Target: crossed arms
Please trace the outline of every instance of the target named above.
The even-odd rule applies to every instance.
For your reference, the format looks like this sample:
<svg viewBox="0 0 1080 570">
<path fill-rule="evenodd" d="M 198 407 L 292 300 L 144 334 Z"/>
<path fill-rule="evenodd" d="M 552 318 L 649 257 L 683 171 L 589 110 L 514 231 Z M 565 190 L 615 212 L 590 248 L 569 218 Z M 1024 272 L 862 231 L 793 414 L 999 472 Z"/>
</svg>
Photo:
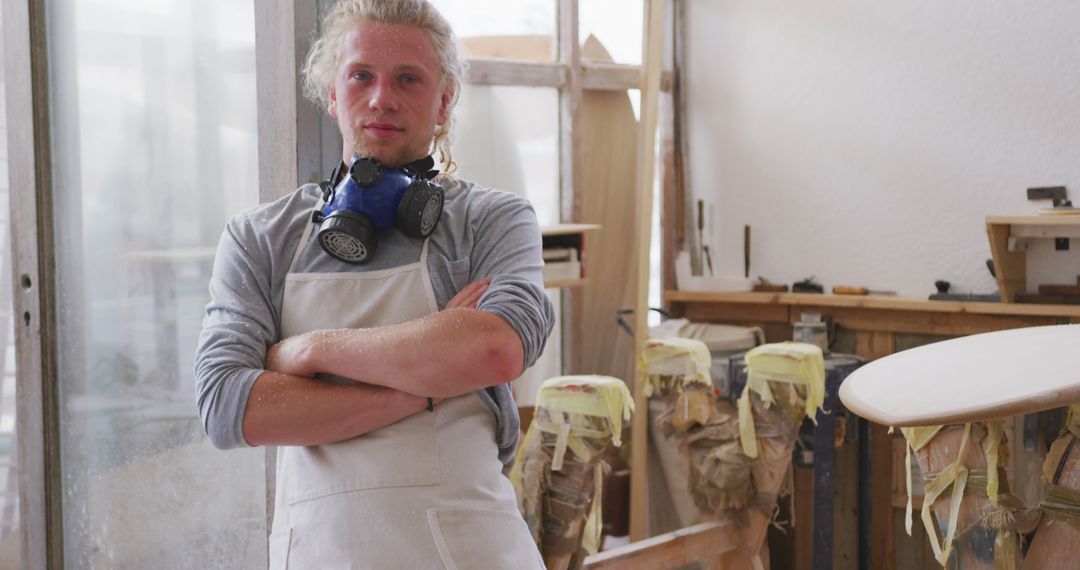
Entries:
<svg viewBox="0 0 1080 570">
<path fill-rule="evenodd" d="M 383 427 L 426 408 L 428 396 L 439 400 L 508 381 L 521 374 L 523 363 L 523 343 L 511 326 L 498 315 L 474 309 L 491 280 L 485 279 L 466 286 L 438 313 L 397 325 L 367 329 L 318 330 L 288 338 L 273 346 L 267 355 L 266 370 L 253 385 L 243 417 L 243 435 L 250 445 L 313 445 L 345 440 Z M 318 373 L 330 374 L 354 380 L 354 384 L 331 384 L 312 379 Z"/>
</svg>

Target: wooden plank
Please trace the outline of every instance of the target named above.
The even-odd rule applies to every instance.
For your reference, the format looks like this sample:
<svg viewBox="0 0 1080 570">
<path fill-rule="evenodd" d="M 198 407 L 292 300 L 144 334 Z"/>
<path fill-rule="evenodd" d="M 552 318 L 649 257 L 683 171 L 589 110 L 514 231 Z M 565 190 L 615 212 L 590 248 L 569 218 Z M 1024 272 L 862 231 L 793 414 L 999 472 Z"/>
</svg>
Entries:
<svg viewBox="0 0 1080 570">
<path fill-rule="evenodd" d="M 598 224 L 572 223 L 564 223 L 551 226 L 540 227 L 542 236 L 569 235 L 586 233 L 587 232 L 594 232 L 600 230 L 602 226 Z"/>
<path fill-rule="evenodd" d="M 578 0 L 559 0 L 558 9 L 559 26 L 558 33 L 558 44 L 559 64 L 565 68 L 565 79 L 560 90 L 560 143 L 559 147 L 560 169 L 560 188 L 562 195 L 562 222 L 580 222 L 581 198 L 581 135 L 579 131 L 581 98 L 581 59 L 578 36 Z"/>
<path fill-rule="evenodd" d="M 606 90 L 621 91 L 640 88 L 642 80 L 642 68 L 636 65 L 615 63 L 602 61 L 591 61 L 587 59 L 582 62 L 582 89 L 587 90 Z M 661 70 L 660 88 L 661 92 L 668 92 L 672 90 L 674 74 L 672 70 Z"/>
<path fill-rule="evenodd" d="M 719 554 L 734 549 L 736 545 L 737 531 L 732 524 L 712 521 L 696 525 L 647 539 L 633 542 L 625 546 L 601 552 L 585 559 L 584 568 L 591 570 L 619 569 L 624 570 L 644 569 L 657 570 L 677 568 L 698 561 L 707 561 Z"/>
<path fill-rule="evenodd" d="M 718 292 L 666 291 L 664 297 L 667 302 L 737 303 L 744 304 L 772 304 L 813 307 L 842 307 L 872 309 L 887 309 L 917 312 L 948 313 L 964 313 L 997 315 L 1080 317 L 1080 307 L 1065 305 L 1034 305 L 1020 306 L 1012 304 L 985 302 L 937 301 L 897 297 L 836 295 L 803 293 Z"/>
<path fill-rule="evenodd" d="M 18 378 L 17 417 L 20 505 L 20 554 L 23 568 L 60 568 L 63 562 L 62 490 L 61 485 L 55 294 L 56 283 L 52 178 L 50 92 L 45 0 L 4 1 L 3 10 L 9 177 L 10 185 L 12 276 L 17 293 L 13 300 Z"/>
<path fill-rule="evenodd" d="M 992 215 L 986 217 L 986 224 L 1009 225 L 1017 224 L 1032 225 L 1069 225 L 1080 226 L 1080 215 Z"/>
<path fill-rule="evenodd" d="M 1011 227 L 1010 236 L 1016 238 L 1038 238 L 1051 239 L 1060 237 L 1073 238 L 1080 237 L 1080 225 L 1048 224 L 1031 225 L 1029 224 L 1015 224 Z"/>
<path fill-rule="evenodd" d="M 856 354 L 860 356 L 871 360 L 892 354 L 895 350 L 895 337 L 892 333 L 875 331 L 860 330 L 856 332 Z"/>
<path fill-rule="evenodd" d="M 964 314 L 937 314 L 900 311 L 865 310 L 821 307 L 818 312 L 832 317 L 834 321 L 848 329 L 870 331 L 898 333 L 910 333 L 945 336 L 956 336 L 1009 329 L 1057 324 L 1058 319 L 1047 317 L 1020 317 Z"/>
<path fill-rule="evenodd" d="M 468 58 L 468 70 L 467 83 L 474 85 L 512 85 L 534 87 L 550 87 L 559 88 L 568 84 L 569 68 L 563 63 L 505 59 L 484 57 Z"/>
<path fill-rule="evenodd" d="M 637 268 L 636 274 L 637 284 L 634 325 L 636 354 L 640 355 L 647 338 L 648 287 L 649 283 L 653 190 L 656 157 L 655 153 L 663 30 L 663 0 L 646 0 L 644 14 L 643 53 L 644 73 L 641 88 L 641 107 L 639 127 L 638 179 L 636 197 L 637 219 L 635 227 L 637 242 L 636 254 Z M 644 371 L 637 366 L 634 390 L 636 409 L 641 411 L 632 425 L 632 441 L 630 533 L 632 542 L 648 537 L 647 464 L 646 450 L 647 440 L 647 400 L 644 395 Z"/>
<path fill-rule="evenodd" d="M 270 202 L 295 189 L 299 178 L 297 105 L 299 101 L 298 94 L 297 53 L 293 29 L 294 15 L 294 0 L 270 0 L 255 4 L 256 68 L 256 90 L 260 203 Z"/>
<path fill-rule="evenodd" d="M 686 54 L 685 40 L 686 36 L 685 0 L 673 0 L 673 17 L 672 61 L 673 71 L 672 96 L 674 109 L 673 128 L 675 151 L 675 194 L 673 203 L 675 226 L 675 250 L 683 250 L 686 229 L 686 199 L 688 183 L 688 149 L 686 131 L 686 90 L 682 83 L 682 76 Z"/>
<path fill-rule="evenodd" d="M 892 570 L 895 566 L 894 514 L 892 506 L 893 488 L 893 436 L 888 433 L 888 428 L 877 424 L 871 424 L 871 463 L 872 467 L 871 488 L 872 505 L 871 520 L 871 568 L 883 570 Z"/>
<path fill-rule="evenodd" d="M 579 43 L 579 2 L 575 0 L 558 0 L 557 52 L 559 64 L 567 70 L 559 94 L 560 129 L 559 140 L 560 198 L 561 209 L 560 221 L 564 223 L 581 222 L 583 191 L 582 185 L 581 78 L 581 57 Z M 564 290 L 561 319 L 563 328 L 562 346 L 564 358 L 564 367 L 568 373 L 583 373 L 582 340 L 586 333 L 584 325 L 585 297 L 583 290 L 575 288 Z"/>
<path fill-rule="evenodd" d="M 795 512 L 793 528 L 794 534 L 795 557 L 793 570 L 811 570 L 813 537 L 813 510 L 814 506 L 813 497 L 813 469 L 804 467 L 794 467 L 794 494 Z"/>
<path fill-rule="evenodd" d="M 1008 245 L 1011 225 L 993 222 L 988 217 L 987 226 L 987 232 L 994 264 L 996 276 L 1003 303 L 1013 303 L 1015 293 L 1026 292 L 1026 252 L 1014 252 L 1009 250 Z"/>
<path fill-rule="evenodd" d="M 582 261 L 589 284 L 584 288 L 581 318 L 590 325 L 578 342 L 577 372 L 604 374 L 622 379 L 632 386 L 634 375 L 634 339 L 618 326 L 614 317 L 618 310 L 633 306 L 636 300 L 636 280 L 626 278 L 636 270 L 634 252 L 627 245 L 627 235 L 621 229 L 633 227 L 636 222 L 633 195 L 636 172 L 625 165 L 635 163 L 637 150 L 637 125 L 630 99 L 625 92 L 605 91 L 586 91 L 582 95 L 579 129 L 581 136 L 581 163 L 590 165 L 581 174 L 582 193 L 581 198 L 581 220 L 603 225 L 607 230 L 587 235 Z M 582 57 L 599 60 L 612 58 L 595 37 L 588 37 L 581 47 Z"/>
</svg>

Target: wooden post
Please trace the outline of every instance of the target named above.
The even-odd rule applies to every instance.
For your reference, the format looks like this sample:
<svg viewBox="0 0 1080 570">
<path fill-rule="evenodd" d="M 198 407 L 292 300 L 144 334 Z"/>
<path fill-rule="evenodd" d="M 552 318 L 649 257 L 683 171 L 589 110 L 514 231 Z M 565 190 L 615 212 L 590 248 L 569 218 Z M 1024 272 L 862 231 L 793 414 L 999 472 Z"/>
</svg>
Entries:
<svg viewBox="0 0 1080 570">
<path fill-rule="evenodd" d="M 13 274 L 2 278 L 13 279 L 18 376 L 17 433 L 20 499 L 20 554 L 23 568 L 59 568 L 63 562 L 62 502 L 58 408 L 55 300 L 55 255 L 52 186 L 48 42 L 45 0 L 22 0 L 3 3 L 5 68 L 8 122 L 8 146 Z"/>
<path fill-rule="evenodd" d="M 639 175 L 636 205 L 638 214 L 636 228 L 637 238 L 637 301 L 635 305 L 635 338 L 636 356 L 640 356 L 648 335 L 647 325 L 653 191 L 655 171 L 655 146 L 660 85 L 663 11 L 663 0 L 648 0 L 645 5 L 645 29 L 643 45 L 643 65 L 639 152 Z M 637 368 L 635 376 L 634 393 L 636 414 L 632 426 L 632 443 L 630 531 L 631 542 L 648 537 L 647 454 L 647 399 L 643 396 L 644 370 Z"/>
</svg>

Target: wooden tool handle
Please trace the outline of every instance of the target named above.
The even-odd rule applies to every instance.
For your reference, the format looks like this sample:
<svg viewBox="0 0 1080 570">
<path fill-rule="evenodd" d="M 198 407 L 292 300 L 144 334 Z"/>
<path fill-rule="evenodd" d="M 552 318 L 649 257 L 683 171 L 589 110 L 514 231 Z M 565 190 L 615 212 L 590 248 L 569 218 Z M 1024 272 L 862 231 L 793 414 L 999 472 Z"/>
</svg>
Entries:
<svg viewBox="0 0 1080 570">
<path fill-rule="evenodd" d="M 832 293 L 839 295 L 868 295 L 868 289 L 864 287 L 860 287 L 844 285 L 839 285 L 832 288 Z"/>
</svg>

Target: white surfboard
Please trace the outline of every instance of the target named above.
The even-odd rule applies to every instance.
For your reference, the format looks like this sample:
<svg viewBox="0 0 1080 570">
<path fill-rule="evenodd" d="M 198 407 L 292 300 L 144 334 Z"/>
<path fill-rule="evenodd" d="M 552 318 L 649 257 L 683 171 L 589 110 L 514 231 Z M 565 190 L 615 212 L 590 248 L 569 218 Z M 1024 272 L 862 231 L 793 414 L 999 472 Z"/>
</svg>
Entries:
<svg viewBox="0 0 1080 570">
<path fill-rule="evenodd" d="M 851 374 L 840 387 L 840 398 L 847 409 L 876 423 L 901 427 L 962 423 L 1036 412 L 1080 402 L 1080 324 L 1016 329 L 961 337 L 903 351 L 868 363 Z"/>
</svg>

